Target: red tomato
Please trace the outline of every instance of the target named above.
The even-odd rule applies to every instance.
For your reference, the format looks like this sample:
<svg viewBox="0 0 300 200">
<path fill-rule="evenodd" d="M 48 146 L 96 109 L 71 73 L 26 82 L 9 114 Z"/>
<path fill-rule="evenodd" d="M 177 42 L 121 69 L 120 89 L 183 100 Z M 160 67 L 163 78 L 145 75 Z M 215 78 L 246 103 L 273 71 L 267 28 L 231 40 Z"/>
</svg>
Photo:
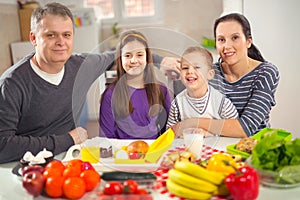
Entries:
<svg viewBox="0 0 300 200">
<path fill-rule="evenodd" d="M 67 166 L 67 167 L 71 166 L 80 165 L 84 162 L 83 161 L 79 159 L 75 159 L 68 161 Z"/>
<path fill-rule="evenodd" d="M 60 169 L 58 170 L 63 171 L 65 169 L 65 165 L 61 162 L 63 161 L 56 160 L 54 160 L 50 162 L 45 166 L 45 169 L 51 168 Z"/>
<path fill-rule="evenodd" d="M 83 178 L 86 184 L 86 191 L 90 191 L 94 189 L 97 186 L 101 179 L 100 174 L 94 170 L 90 169 L 88 170 L 84 170 L 86 171 L 81 172 L 80 177 Z"/>
<path fill-rule="evenodd" d="M 137 194 L 148 194 L 148 191 L 146 189 L 142 188 L 141 188 L 137 190 L 136 193 Z"/>
<path fill-rule="evenodd" d="M 64 181 L 63 188 L 63 192 L 66 198 L 67 197 L 69 199 L 78 199 L 82 197 L 85 194 L 86 190 L 86 186 L 84 180 L 80 177 L 69 177 Z"/>
<path fill-rule="evenodd" d="M 49 197 L 56 198 L 61 197 L 63 194 L 63 188 L 64 178 L 61 176 L 54 176 L 46 179 L 46 182 L 44 188 L 46 193 Z"/>
<path fill-rule="evenodd" d="M 64 168 L 63 175 L 65 178 L 70 177 L 76 177 L 80 176 L 81 170 L 81 168 L 75 167 L 67 167 L 65 170 Z"/>
<path fill-rule="evenodd" d="M 138 183 L 136 181 L 132 180 L 129 179 L 129 180 L 124 181 L 123 186 L 124 186 L 123 191 L 126 194 L 133 194 L 137 192 L 138 190 Z"/>
<path fill-rule="evenodd" d="M 79 159 L 73 159 L 75 160 L 71 160 L 67 163 L 66 168 L 76 168 L 76 169 L 81 171 L 81 168 L 83 161 Z"/>
<path fill-rule="evenodd" d="M 120 182 L 114 181 L 110 182 L 109 182 L 105 184 L 104 190 L 104 194 L 113 195 L 118 194 L 122 194 L 123 190 L 123 186 Z"/>
<path fill-rule="evenodd" d="M 61 169 L 57 168 L 47 168 L 43 173 L 43 177 L 46 179 L 52 177 L 58 176 L 58 177 L 62 176 L 63 171 Z"/>
</svg>

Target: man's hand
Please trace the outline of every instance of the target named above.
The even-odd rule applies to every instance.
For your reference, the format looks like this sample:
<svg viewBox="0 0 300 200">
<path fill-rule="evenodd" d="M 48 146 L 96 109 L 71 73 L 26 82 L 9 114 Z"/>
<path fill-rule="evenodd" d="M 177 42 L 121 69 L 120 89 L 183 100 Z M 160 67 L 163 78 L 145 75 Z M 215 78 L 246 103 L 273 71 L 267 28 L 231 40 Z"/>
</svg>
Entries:
<svg viewBox="0 0 300 200">
<path fill-rule="evenodd" d="M 164 57 L 160 65 L 160 69 L 168 78 L 172 80 L 176 80 L 179 79 L 180 75 L 180 59 L 175 57 Z"/>
<path fill-rule="evenodd" d="M 75 144 L 80 144 L 85 141 L 88 137 L 87 131 L 81 127 L 78 127 L 74 129 L 69 132 L 69 133 L 73 139 Z"/>
</svg>

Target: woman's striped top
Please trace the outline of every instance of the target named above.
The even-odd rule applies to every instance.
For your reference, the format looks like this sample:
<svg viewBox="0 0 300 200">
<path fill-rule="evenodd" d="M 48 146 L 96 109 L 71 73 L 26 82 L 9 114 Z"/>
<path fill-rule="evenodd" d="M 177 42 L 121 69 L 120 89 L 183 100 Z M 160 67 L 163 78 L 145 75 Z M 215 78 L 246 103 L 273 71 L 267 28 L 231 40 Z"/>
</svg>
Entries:
<svg viewBox="0 0 300 200">
<path fill-rule="evenodd" d="M 215 72 L 214 79 L 209 82 L 209 84 L 224 94 L 229 98 L 236 107 L 239 114 L 239 121 L 248 136 L 250 136 L 254 134 L 258 131 L 265 127 L 269 127 L 270 113 L 272 107 L 276 104 L 274 95 L 280 79 L 279 72 L 276 66 L 266 61 L 262 63 L 250 72 L 238 80 L 234 82 L 228 82 L 225 78 L 220 62 L 213 65 Z"/>
</svg>

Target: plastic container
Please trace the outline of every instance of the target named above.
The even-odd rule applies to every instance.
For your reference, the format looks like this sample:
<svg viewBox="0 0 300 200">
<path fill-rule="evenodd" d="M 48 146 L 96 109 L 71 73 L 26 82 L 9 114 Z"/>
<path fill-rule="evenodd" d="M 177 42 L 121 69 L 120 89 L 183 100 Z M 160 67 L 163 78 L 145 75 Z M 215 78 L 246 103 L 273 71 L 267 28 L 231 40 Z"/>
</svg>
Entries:
<svg viewBox="0 0 300 200">
<path fill-rule="evenodd" d="M 267 132 L 270 131 L 276 130 L 277 132 L 277 136 L 280 137 L 284 138 L 284 140 L 288 141 L 292 139 L 292 135 L 291 133 L 284 130 L 279 129 L 265 128 L 263 129 L 255 134 L 256 135 L 251 136 L 251 137 L 260 141 L 262 135 Z M 226 148 L 227 152 L 234 155 L 239 155 L 243 157 L 243 158 L 247 158 L 252 155 L 251 154 L 241 151 L 240 151 L 236 149 L 236 144 L 231 144 L 233 145 L 228 145 Z"/>
</svg>

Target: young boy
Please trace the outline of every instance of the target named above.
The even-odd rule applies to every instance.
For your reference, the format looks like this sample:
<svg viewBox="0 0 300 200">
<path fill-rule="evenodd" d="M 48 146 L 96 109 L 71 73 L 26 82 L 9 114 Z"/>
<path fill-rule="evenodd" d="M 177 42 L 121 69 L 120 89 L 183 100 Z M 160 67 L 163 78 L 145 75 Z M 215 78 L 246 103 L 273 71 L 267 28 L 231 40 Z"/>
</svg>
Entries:
<svg viewBox="0 0 300 200">
<path fill-rule="evenodd" d="M 191 118 L 229 119 L 237 118 L 238 114 L 235 107 L 228 98 L 227 98 L 217 90 L 207 84 L 214 76 L 214 70 L 212 69 L 213 57 L 209 51 L 201 47 L 189 47 L 184 52 L 181 59 L 181 82 L 185 85 L 186 89 L 179 93 L 172 102 L 167 124 L 167 128 L 171 127 L 180 121 Z M 176 135 L 176 137 L 183 137 L 180 135 Z"/>
</svg>

